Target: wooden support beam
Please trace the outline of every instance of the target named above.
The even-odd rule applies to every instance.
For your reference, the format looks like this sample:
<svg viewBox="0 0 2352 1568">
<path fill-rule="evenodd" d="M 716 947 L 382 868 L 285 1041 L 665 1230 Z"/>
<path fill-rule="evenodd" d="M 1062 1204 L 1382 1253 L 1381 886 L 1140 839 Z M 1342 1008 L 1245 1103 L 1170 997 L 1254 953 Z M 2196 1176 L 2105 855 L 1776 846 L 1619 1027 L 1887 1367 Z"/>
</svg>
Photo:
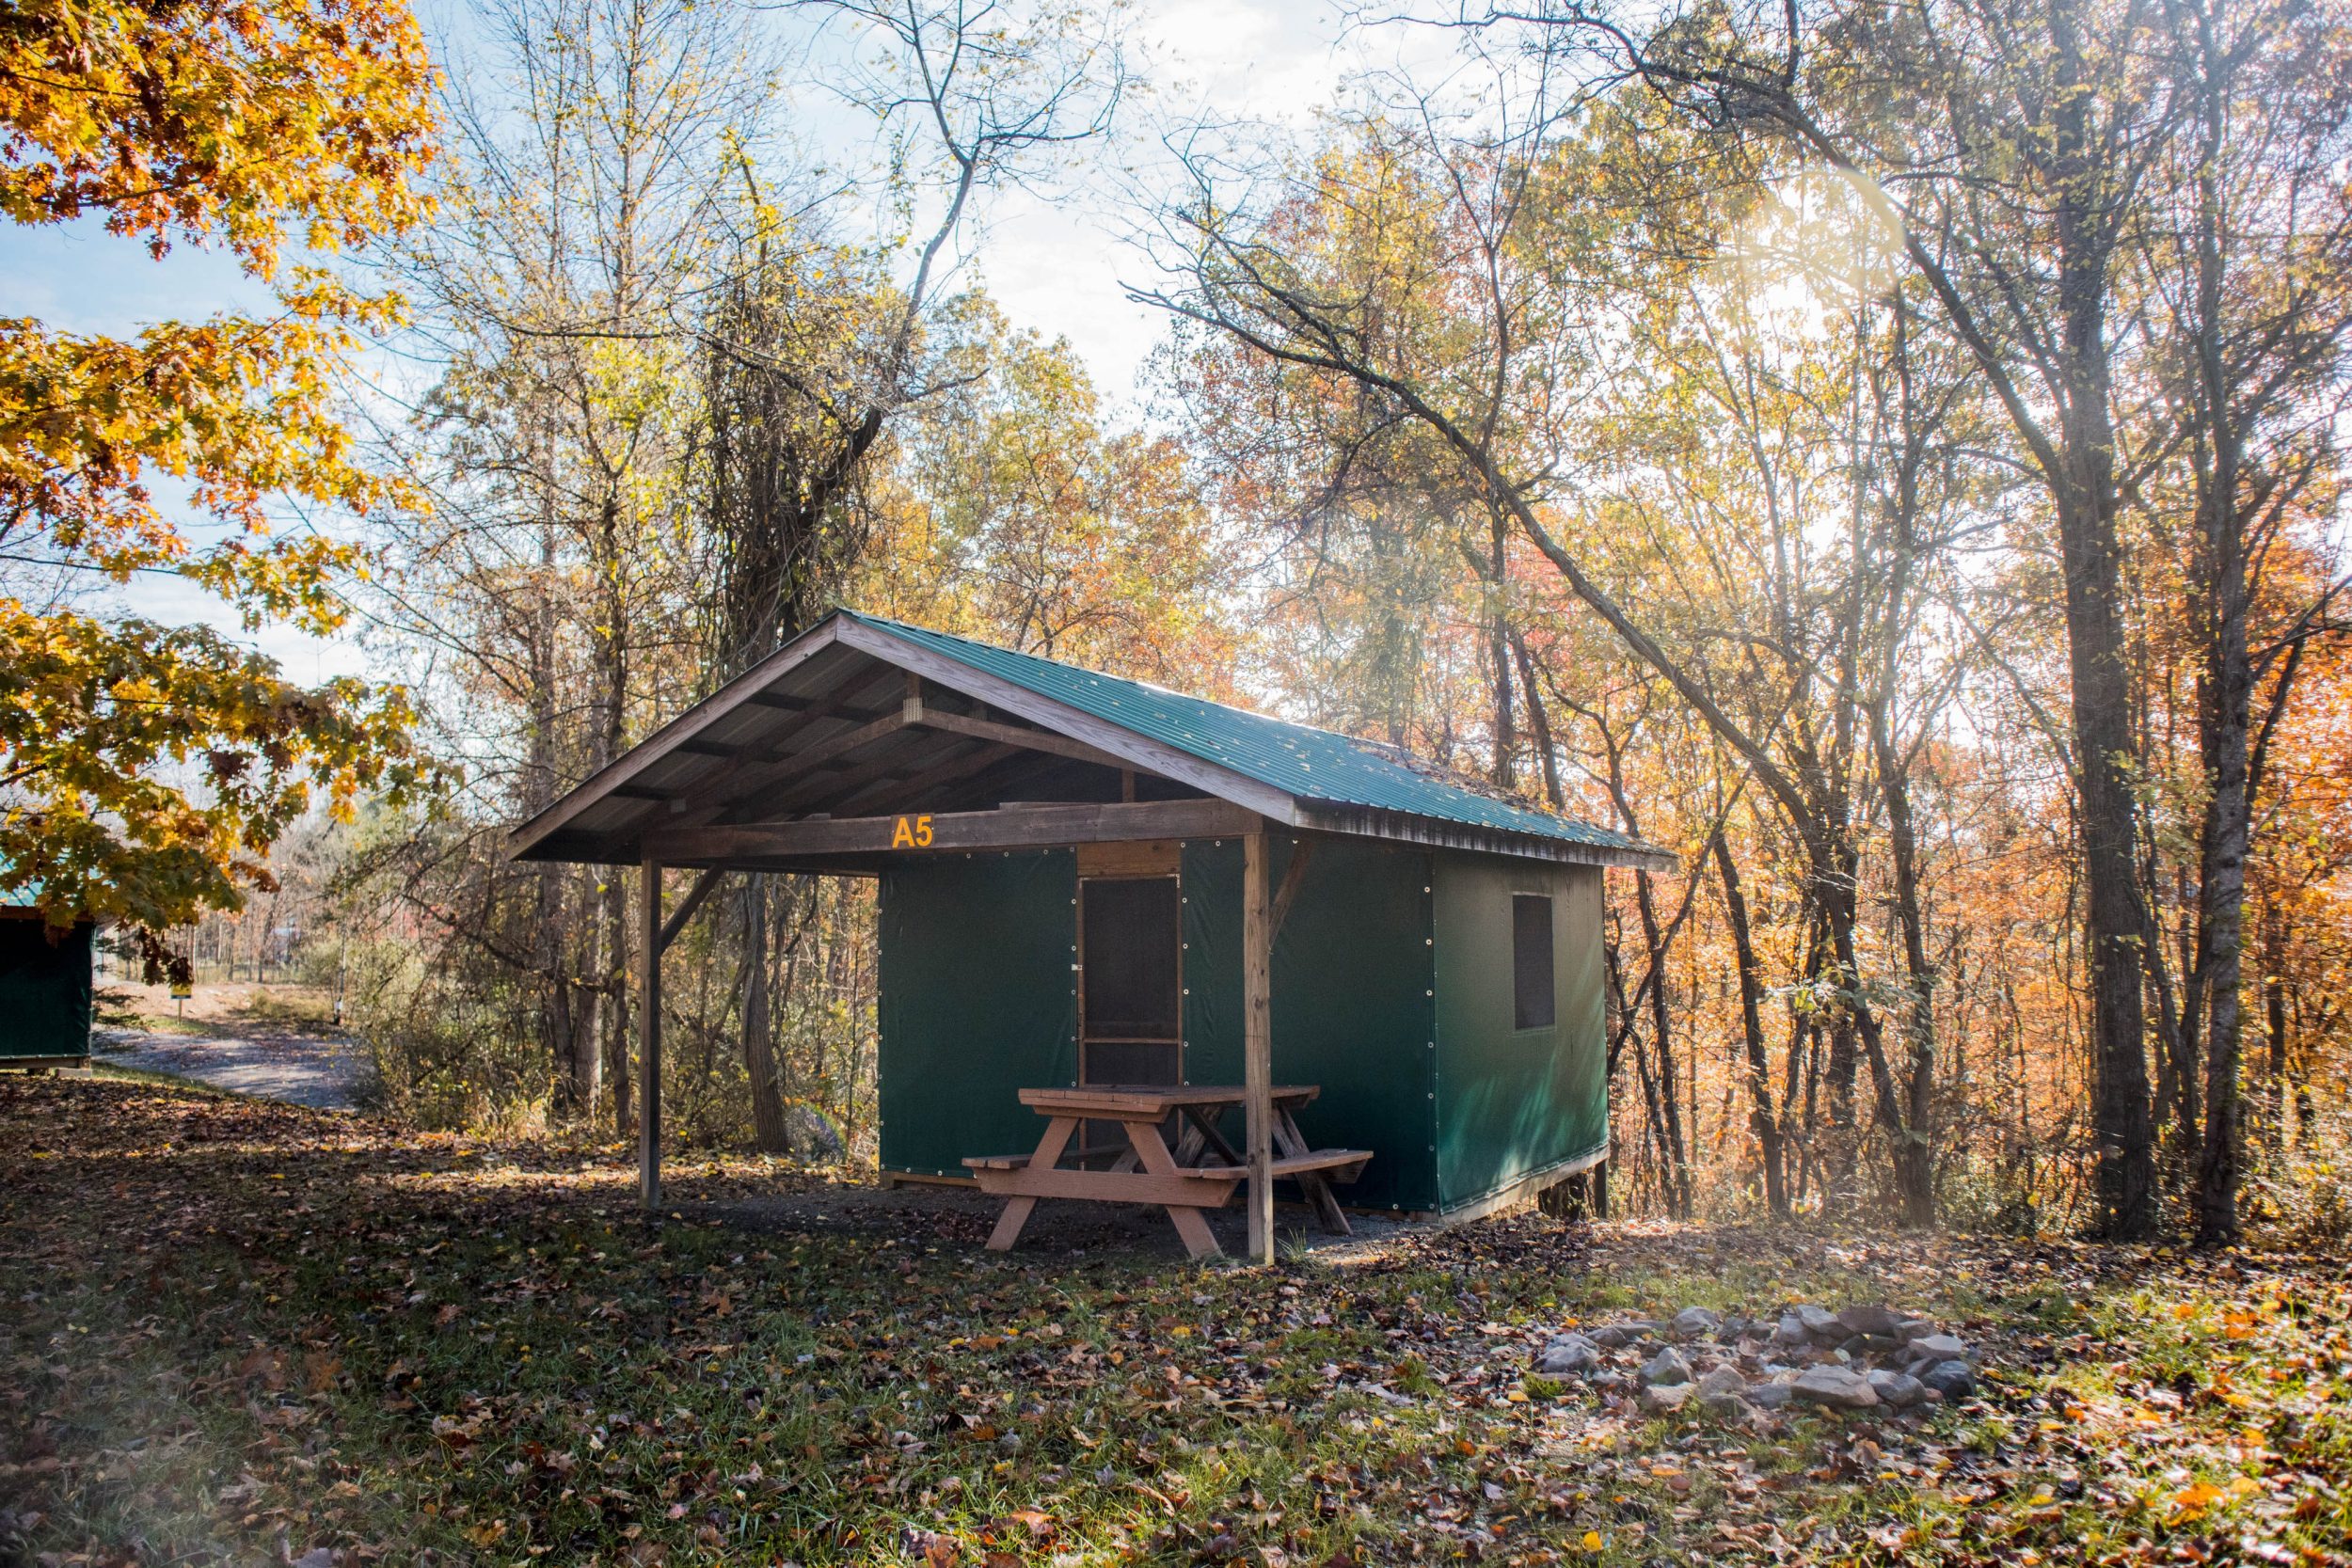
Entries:
<svg viewBox="0 0 2352 1568">
<path fill-rule="evenodd" d="M 846 679 L 824 698 L 802 709 L 798 718 L 757 750 L 747 750 L 719 770 L 691 786 L 672 806 L 675 814 L 709 814 L 803 768 L 809 752 L 791 750 L 791 743 L 809 729 L 831 719 L 857 719 L 872 722 L 902 717 L 895 711 L 878 717 L 863 705 L 865 698 L 894 673 L 886 671 Z"/>
<path fill-rule="evenodd" d="M 1025 728 L 974 717 L 947 712 L 924 703 L 919 697 L 909 697 L 904 709 L 909 722 L 981 739 L 991 740 L 1119 769 L 1132 771 L 1125 760 L 1089 744 L 1043 730 Z"/>
<path fill-rule="evenodd" d="M 660 926 L 659 942 L 660 950 L 665 951 L 676 939 L 687 922 L 713 890 L 722 873 L 721 868 L 713 867 L 703 872 L 679 906 Z"/>
<path fill-rule="evenodd" d="M 1260 820 L 1253 814 L 1217 800 L 1185 800 L 1132 803 L 1057 803 L 930 816 L 930 843 L 910 847 L 900 837 L 900 817 L 876 816 L 652 830 L 644 837 L 644 854 L 669 863 L 723 863 L 833 854 L 909 853 L 1052 847 L 1137 839 L 1240 837 Z"/>
<path fill-rule="evenodd" d="M 662 871 L 660 861 L 649 857 L 641 863 L 640 1025 L 639 1161 L 641 1207 L 650 1214 L 660 1208 L 660 1130 L 661 1126 L 660 1025 L 661 1003 L 660 983 Z"/>
<path fill-rule="evenodd" d="M 771 821 L 788 819 L 821 810 L 836 816 L 845 815 L 844 804 L 877 780 L 898 774 L 920 777 L 920 760 L 928 752 L 944 744 L 961 747 L 961 741 L 940 743 L 903 724 L 888 746 L 875 740 L 868 757 L 854 762 L 837 758 L 738 802 L 707 820 L 719 825 L 743 821 Z"/>
<path fill-rule="evenodd" d="M 1295 843 L 1284 875 L 1274 896 L 1269 925 L 1269 940 L 1278 937 L 1284 921 L 1299 891 L 1313 847 L 1312 840 L 1297 839 Z"/>
<path fill-rule="evenodd" d="M 1249 1171 L 1248 1204 L 1248 1259 L 1262 1267 L 1273 1263 L 1272 1141 L 1274 1125 L 1270 1049 L 1270 963 L 1272 944 L 1266 837 L 1262 828 L 1244 837 L 1243 921 L 1246 1154 Z"/>
<path fill-rule="evenodd" d="M 854 729 L 798 750 L 787 756 L 776 759 L 776 767 L 796 770 L 813 769 L 907 727 L 907 721 L 902 713 L 892 713 Z"/>
<path fill-rule="evenodd" d="M 921 770 L 888 774 L 833 803 L 834 815 L 841 817 L 893 812 L 909 802 L 938 799 L 936 792 L 942 785 L 965 780 L 1019 752 L 1017 748 L 983 742 L 969 752 Z"/>
</svg>

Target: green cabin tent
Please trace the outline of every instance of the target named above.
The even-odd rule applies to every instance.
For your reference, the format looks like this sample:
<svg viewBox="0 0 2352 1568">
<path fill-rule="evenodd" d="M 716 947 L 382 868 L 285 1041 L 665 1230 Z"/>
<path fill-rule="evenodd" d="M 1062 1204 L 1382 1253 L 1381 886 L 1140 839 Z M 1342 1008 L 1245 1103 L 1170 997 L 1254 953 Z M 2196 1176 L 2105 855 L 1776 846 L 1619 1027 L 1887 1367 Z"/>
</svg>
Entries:
<svg viewBox="0 0 2352 1568">
<path fill-rule="evenodd" d="M 38 888 L 0 893 L 0 1069 L 78 1066 L 87 1062 L 94 1000 L 93 963 L 95 926 L 85 920 L 61 930 L 50 927 L 36 904 Z"/>
<path fill-rule="evenodd" d="M 522 859 L 639 865 L 649 889 L 646 949 L 657 955 L 725 870 L 818 872 L 879 879 L 879 1163 L 894 1179 L 960 1180 L 964 1158 L 1029 1148 L 1040 1126 L 1016 1091 L 1048 1085 L 1245 1083 L 1245 841 L 1260 833 L 1270 938 L 1270 1052 L 1273 1081 L 1320 1088 L 1297 1118 L 1310 1143 L 1374 1151 L 1344 1200 L 1356 1209 L 1453 1216 L 1516 1201 L 1606 1158 L 1609 1138 L 1601 921 L 1605 868 L 1671 863 L 1662 850 L 1475 784 L 1390 747 L 936 631 L 839 610 L 514 831 Z M 659 1011 L 645 1081 L 647 1202 L 659 1201 Z M 667 867 L 703 873 L 660 919 Z"/>
</svg>

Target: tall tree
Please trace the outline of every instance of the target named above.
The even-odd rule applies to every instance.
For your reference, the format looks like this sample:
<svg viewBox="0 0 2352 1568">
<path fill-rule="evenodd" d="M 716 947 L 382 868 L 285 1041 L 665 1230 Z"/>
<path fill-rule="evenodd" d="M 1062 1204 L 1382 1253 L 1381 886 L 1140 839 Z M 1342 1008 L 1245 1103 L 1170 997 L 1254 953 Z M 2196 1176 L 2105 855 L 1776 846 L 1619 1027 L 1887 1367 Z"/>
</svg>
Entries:
<svg viewBox="0 0 2352 1568">
<path fill-rule="evenodd" d="M 1548 51 L 1560 36 L 1594 40 L 1692 122 L 1843 176 L 1926 283 L 1941 317 L 1975 357 L 2045 494 L 2061 560 L 2093 1020 L 2102 1231 L 2123 1238 L 2149 1235 L 2159 1222 L 2142 996 L 2144 946 L 2150 928 L 2137 865 L 2140 818 L 2119 521 L 2129 475 L 2121 465 L 2113 325 L 2127 253 L 2147 219 L 2149 179 L 2180 128 L 2164 70 L 2163 11 L 2153 0 L 1956 0 L 1932 6 L 1836 12 L 1800 5 L 1672 10 L 1629 21 L 1574 0 L 1528 12 Z"/>
<path fill-rule="evenodd" d="M 103 1 L 11 8 L 0 28 L 0 213 L 26 226 L 98 218 L 107 233 L 163 258 L 175 245 L 222 246 L 278 303 L 270 317 L 158 322 L 133 339 L 60 332 L 31 317 L 0 320 L 0 891 L 30 890 L 53 924 L 112 917 L 133 928 L 154 964 L 167 958 L 159 931 L 268 884 L 267 848 L 323 793 L 343 814 L 362 791 L 404 785 L 415 773 L 405 693 L 345 679 L 309 689 L 287 680 L 275 663 L 209 626 L 166 626 L 119 610 L 110 592 L 143 573 L 174 574 L 212 594 L 247 630 L 278 621 L 322 635 L 341 626 L 358 551 L 323 533 L 273 522 L 275 498 L 362 515 L 402 508 L 413 496 L 358 463 L 334 404 L 349 354 L 391 307 L 283 257 L 288 238 L 320 250 L 353 249 L 414 224 L 425 208 L 418 176 L 433 152 L 429 64 L 406 8 L 308 0 L 152 7 Z M 223 531 L 206 543 L 149 488 L 156 474 L 186 487 L 191 511 Z"/>
</svg>

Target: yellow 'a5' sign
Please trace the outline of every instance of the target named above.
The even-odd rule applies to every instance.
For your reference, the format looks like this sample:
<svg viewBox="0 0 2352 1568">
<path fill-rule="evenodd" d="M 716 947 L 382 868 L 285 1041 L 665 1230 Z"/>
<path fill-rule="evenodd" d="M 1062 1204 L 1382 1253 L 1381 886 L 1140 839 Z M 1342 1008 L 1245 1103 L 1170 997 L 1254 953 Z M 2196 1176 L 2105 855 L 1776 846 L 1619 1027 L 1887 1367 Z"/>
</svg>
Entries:
<svg viewBox="0 0 2352 1568">
<path fill-rule="evenodd" d="M 933 840 L 932 817 L 928 814 L 911 816 L 901 816 L 896 818 L 891 844 L 893 849 L 931 847 Z"/>
</svg>

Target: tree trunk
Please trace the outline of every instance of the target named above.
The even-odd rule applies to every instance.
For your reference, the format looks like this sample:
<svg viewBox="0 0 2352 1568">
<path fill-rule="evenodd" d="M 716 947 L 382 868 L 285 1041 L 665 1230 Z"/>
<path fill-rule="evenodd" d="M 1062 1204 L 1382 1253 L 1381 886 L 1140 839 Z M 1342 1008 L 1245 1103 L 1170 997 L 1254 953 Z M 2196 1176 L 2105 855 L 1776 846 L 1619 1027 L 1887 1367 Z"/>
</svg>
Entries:
<svg viewBox="0 0 2352 1568">
<path fill-rule="evenodd" d="M 1935 971 L 1928 954 L 1918 879 L 1916 839 L 1906 770 L 1886 714 L 1887 697 L 1883 691 L 1869 712 L 1870 735 L 1881 795 L 1886 808 L 1895 911 L 1902 939 L 1909 994 L 1904 1011 L 1904 1028 L 1909 1049 L 1903 1088 L 1903 1125 L 1888 1131 L 1899 1141 L 1895 1161 L 1908 1224 L 1924 1227 L 1933 1222 L 1934 1094 L 1936 1050 L 1934 1017 Z"/>
<path fill-rule="evenodd" d="M 1565 796 L 1549 713 L 1535 680 L 1533 663 L 1523 636 L 1514 630 L 1511 635 L 1511 643 L 1526 701 L 1531 733 L 1537 751 L 1547 803 L 1555 811 L 1565 811 Z"/>
<path fill-rule="evenodd" d="M 788 1153 L 793 1151 L 776 1069 L 769 1003 L 767 892 L 764 876 L 748 874 L 741 902 L 743 916 L 741 1047 L 749 1081 L 756 1148 L 765 1153 Z"/>
<path fill-rule="evenodd" d="M 1768 1053 L 1760 1017 L 1761 987 L 1747 905 L 1739 874 L 1724 833 L 1720 831 L 1713 836 L 1712 848 L 1724 892 L 1727 923 L 1733 940 L 1749 1076 L 1752 1128 L 1757 1139 L 1769 1209 L 1775 1218 L 1788 1219 L 1791 1209 L 1785 1170 L 1782 1127 L 1774 1111 Z"/>
<path fill-rule="evenodd" d="M 2209 796 L 2201 832 L 2199 970 L 2205 988 L 2206 1029 L 2203 1143 L 2194 1199 L 2199 1243 L 2217 1246 L 2235 1240 L 2242 1152 L 2240 1142 L 2241 959 L 2246 862 L 2250 835 L 2249 736 L 2253 677 L 2248 644 L 2248 585 L 2238 482 L 2242 467 L 2240 431 L 2229 406 L 2231 387 L 2223 365 L 2219 175 L 2222 107 L 2207 17 L 2205 104 L 2207 151 L 2199 170 L 2199 353 L 2206 447 L 2200 496 L 2208 626 L 2207 665 L 2199 717 Z"/>
<path fill-rule="evenodd" d="M 2265 1013 L 2267 1119 L 2266 1136 L 2273 1148 L 2284 1147 L 2285 1099 L 2288 1061 L 2288 1006 L 2282 969 L 2284 962 L 2283 917 L 2274 904 L 2263 923 L 2263 987 Z"/>
</svg>

